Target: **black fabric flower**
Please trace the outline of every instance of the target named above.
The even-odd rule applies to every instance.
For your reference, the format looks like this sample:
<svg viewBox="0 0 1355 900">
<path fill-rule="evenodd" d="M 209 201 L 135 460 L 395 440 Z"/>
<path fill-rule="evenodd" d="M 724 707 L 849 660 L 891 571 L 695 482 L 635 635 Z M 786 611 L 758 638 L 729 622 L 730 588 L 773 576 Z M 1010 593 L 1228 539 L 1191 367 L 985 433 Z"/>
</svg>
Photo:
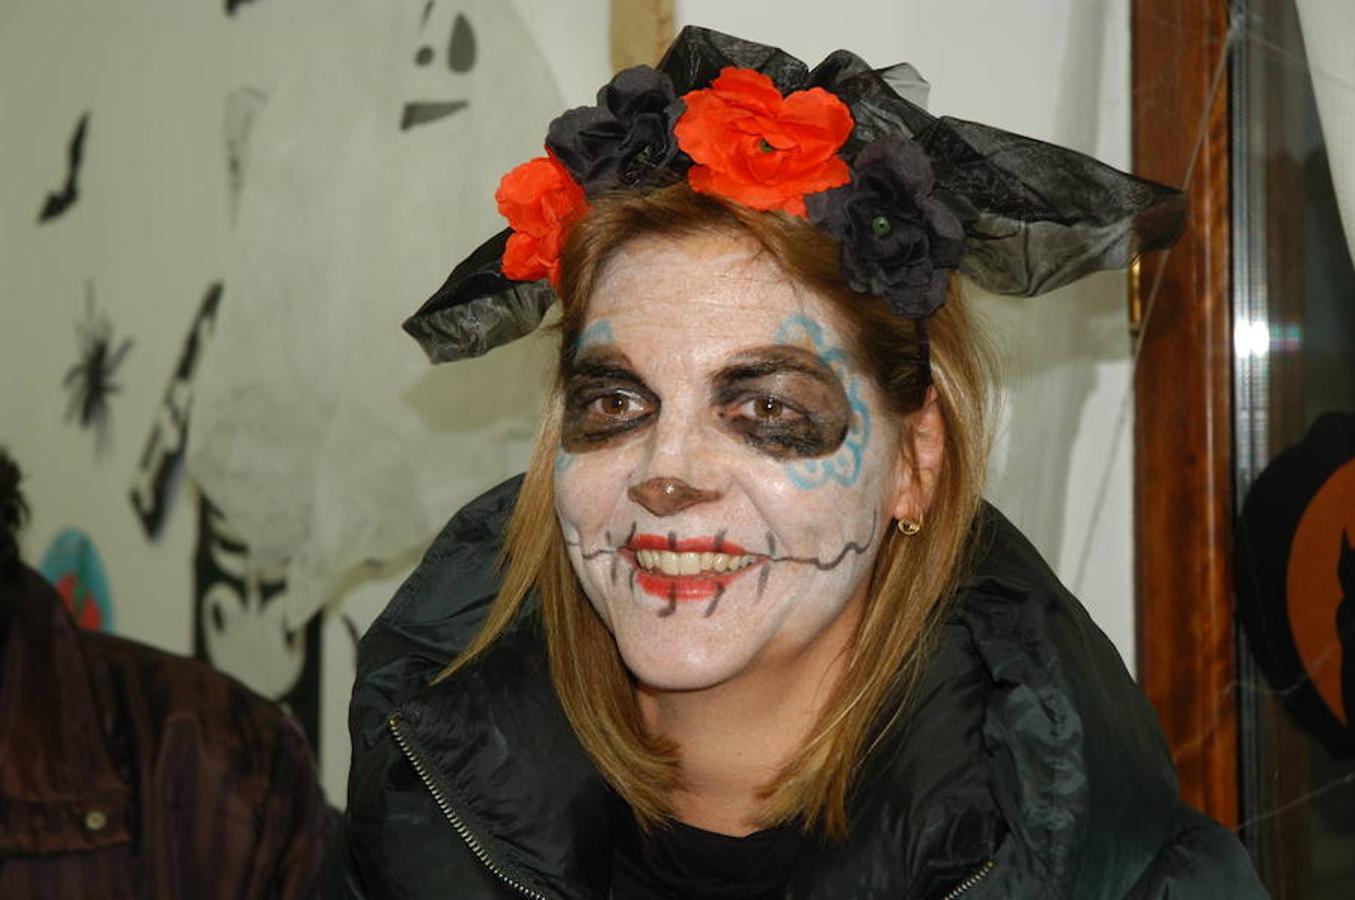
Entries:
<svg viewBox="0 0 1355 900">
<path fill-rule="evenodd" d="M 614 188 L 649 185 L 680 178 L 691 163 L 679 149 L 673 128 L 683 108 L 669 77 L 646 65 L 623 70 L 598 92 L 598 106 L 572 109 L 551 122 L 545 143 L 591 198 Z"/>
<path fill-rule="evenodd" d="M 959 266 L 967 239 L 963 220 L 971 214 L 964 202 L 935 190 L 931 160 L 916 142 L 902 136 L 890 136 L 873 141 L 858 153 L 852 165 L 851 183 L 805 198 L 810 221 L 839 241 L 842 270 L 853 290 L 884 297 L 892 312 L 911 319 L 930 317 L 944 302 L 949 272 Z"/>
</svg>

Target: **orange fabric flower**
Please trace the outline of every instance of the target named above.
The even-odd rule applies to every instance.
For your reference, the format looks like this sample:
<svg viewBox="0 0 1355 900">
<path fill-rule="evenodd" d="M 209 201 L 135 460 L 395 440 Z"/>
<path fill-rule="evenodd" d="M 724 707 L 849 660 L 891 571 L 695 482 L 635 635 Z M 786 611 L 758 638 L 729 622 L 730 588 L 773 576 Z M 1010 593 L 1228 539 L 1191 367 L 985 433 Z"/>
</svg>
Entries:
<svg viewBox="0 0 1355 900">
<path fill-rule="evenodd" d="M 496 196 L 498 208 L 514 232 L 507 241 L 501 265 L 504 275 L 517 281 L 534 281 L 546 276 L 558 288 L 561 250 L 569 229 L 588 208 L 584 193 L 567 171 L 552 155 L 533 159 L 513 169 L 502 178 Z"/>
<path fill-rule="evenodd" d="M 687 108 L 674 127 L 680 146 L 696 163 L 688 173 L 689 184 L 697 192 L 718 195 L 760 210 L 782 210 L 798 216 L 807 215 L 803 196 L 846 184 L 850 179 L 849 167 L 837 154 L 855 125 L 847 106 L 830 92 L 818 87 L 781 96 L 771 79 L 753 69 L 726 67 L 707 89 L 698 89 L 682 96 Z"/>
</svg>

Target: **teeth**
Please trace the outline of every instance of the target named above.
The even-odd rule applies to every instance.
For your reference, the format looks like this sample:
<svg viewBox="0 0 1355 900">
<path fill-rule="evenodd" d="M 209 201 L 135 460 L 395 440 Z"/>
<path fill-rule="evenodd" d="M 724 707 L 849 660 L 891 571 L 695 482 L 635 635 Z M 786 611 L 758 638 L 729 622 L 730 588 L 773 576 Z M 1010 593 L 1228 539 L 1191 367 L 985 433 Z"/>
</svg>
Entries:
<svg viewBox="0 0 1355 900">
<path fill-rule="evenodd" d="M 641 568 L 651 571 L 659 571 L 669 576 L 684 575 L 695 575 L 704 572 L 724 573 L 737 571 L 755 562 L 757 557 L 750 555 L 734 555 L 706 552 L 677 552 L 662 550 L 637 550 L 634 557 Z"/>
</svg>

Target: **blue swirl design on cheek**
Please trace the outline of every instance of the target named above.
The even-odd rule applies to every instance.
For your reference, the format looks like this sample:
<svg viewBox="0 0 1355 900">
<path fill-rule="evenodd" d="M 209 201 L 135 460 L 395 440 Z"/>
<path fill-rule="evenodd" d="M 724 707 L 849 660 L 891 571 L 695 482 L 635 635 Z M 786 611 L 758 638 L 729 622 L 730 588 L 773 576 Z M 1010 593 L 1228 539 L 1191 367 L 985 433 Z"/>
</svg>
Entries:
<svg viewBox="0 0 1355 900">
<path fill-rule="evenodd" d="M 851 424 L 842 445 L 830 456 L 784 463 L 783 467 L 787 475 L 798 488 L 809 490 L 820 486 L 832 480 L 846 486 L 853 486 L 860 476 L 865 448 L 870 438 L 871 426 L 870 412 L 861 396 L 861 380 L 850 368 L 846 351 L 842 346 L 828 346 L 820 324 L 805 315 L 795 315 L 785 320 L 776 331 L 775 342 L 781 344 L 803 344 L 807 338 L 819 359 L 836 375 L 844 387 L 852 414 Z"/>
<path fill-rule="evenodd" d="M 609 320 L 601 319 L 590 324 L 581 332 L 574 342 L 571 355 L 575 356 L 587 347 L 613 344 L 615 340 Z M 569 452 L 559 446 L 554 462 L 554 471 L 558 474 L 568 469 L 574 462 L 577 455 Z"/>
</svg>

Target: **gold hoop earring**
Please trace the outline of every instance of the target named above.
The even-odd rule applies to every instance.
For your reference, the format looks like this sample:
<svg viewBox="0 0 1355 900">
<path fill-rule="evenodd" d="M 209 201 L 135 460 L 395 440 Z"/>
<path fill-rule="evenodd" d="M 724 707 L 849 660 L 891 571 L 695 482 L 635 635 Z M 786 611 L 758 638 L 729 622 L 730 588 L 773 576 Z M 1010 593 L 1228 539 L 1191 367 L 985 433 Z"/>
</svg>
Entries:
<svg viewBox="0 0 1355 900">
<path fill-rule="evenodd" d="M 899 519 L 896 524 L 898 531 L 905 536 L 913 536 L 920 532 L 922 528 L 922 523 L 918 521 Z"/>
</svg>

